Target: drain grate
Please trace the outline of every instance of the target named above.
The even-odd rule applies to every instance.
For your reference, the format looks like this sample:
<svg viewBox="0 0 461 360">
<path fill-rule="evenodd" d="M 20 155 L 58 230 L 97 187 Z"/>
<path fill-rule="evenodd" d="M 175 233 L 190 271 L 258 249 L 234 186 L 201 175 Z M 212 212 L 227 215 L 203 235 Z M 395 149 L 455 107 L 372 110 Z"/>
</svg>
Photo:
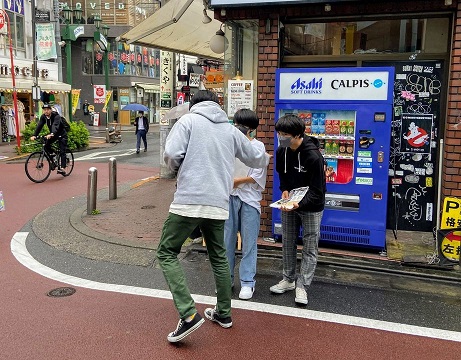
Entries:
<svg viewBox="0 0 461 360">
<path fill-rule="evenodd" d="M 141 209 L 153 209 L 157 207 L 154 205 L 144 205 L 146 206 L 142 206 Z"/>
<path fill-rule="evenodd" d="M 76 289 L 75 288 L 67 287 L 60 287 L 62 288 L 57 288 L 52 290 L 47 293 L 47 296 L 54 297 L 62 297 L 69 296 L 73 295 L 76 291 Z"/>
</svg>

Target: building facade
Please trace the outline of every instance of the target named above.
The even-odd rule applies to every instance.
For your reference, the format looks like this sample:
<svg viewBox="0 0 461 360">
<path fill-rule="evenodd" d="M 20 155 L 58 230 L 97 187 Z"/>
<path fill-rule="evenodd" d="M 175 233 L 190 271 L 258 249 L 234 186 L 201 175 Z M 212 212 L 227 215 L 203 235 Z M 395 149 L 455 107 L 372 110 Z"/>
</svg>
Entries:
<svg viewBox="0 0 461 360">
<path fill-rule="evenodd" d="M 461 151 L 459 147 L 461 141 L 459 100 L 461 60 L 460 54 L 461 6 L 456 0 L 418 1 L 283 1 L 242 1 L 210 0 L 216 18 L 224 22 L 229 46 L 225 54 L 225 66 L 229 80 L 238 72 L 243 78 L 255 80 L 254 107 L 262 123 L 257 137 L 263 140 L 269 153 L 274 150 L 274 127 L 277 116 L 275 112 L 275 74 L 277 68 L 328 68 L 390 66 L 395 68 L 400 77 L 395 80 L 391 148 L 391 158 L 389 168 L 389 193 L 387 201 L 387 229 L 430 232 L 439 227 L 444 198 L 461 196 Z M 427 153 L 422 156 L 404 153 L 399 145 L 406 131 L 398 120 L 402 112 L 429 114 L 433 120 L 430 126 L 431 142 Z M 267 189 L 264 196 L 261 230 L 263 236 L 272 236 L 272 212 L 268 205 L 272 202 L 273 168 L 271 163 L 268 178 Z"/>
</svg>

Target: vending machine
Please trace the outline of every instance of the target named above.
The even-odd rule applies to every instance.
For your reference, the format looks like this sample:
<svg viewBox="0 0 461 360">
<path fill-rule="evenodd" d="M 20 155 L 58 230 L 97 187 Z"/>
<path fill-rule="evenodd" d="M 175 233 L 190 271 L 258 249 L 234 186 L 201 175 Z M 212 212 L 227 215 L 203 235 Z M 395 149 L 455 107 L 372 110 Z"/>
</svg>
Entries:
<svg viewBox="0 0 461 360">
<path fill-rule="evenodd" d="M 385 248 L 390 136 L 392 116 L 394 68 L 390 67 L 380 67 L 366 68 L 296 68 L 278 69 L 276 73 L 276 98 L 275 102 L 276 122 L 282 115 L 295 114 L 305 121 L 305 135 L 316 137 L 320 143 L 320 151 L 324 154 L 327 185 L 326 203 L 321 226 L 321 242 L 381 249 Z M 282 233 L 280 210 L 274 208 L 272 216 L 272 230 L 275 238 L 280 238 Z M 275 172 L 274 179 L 273 200 L 277 201 L 281 197 L 278 176 Z M 278 146 L 277 134 L 275 134 L 275 152 Z"/>
</svg>

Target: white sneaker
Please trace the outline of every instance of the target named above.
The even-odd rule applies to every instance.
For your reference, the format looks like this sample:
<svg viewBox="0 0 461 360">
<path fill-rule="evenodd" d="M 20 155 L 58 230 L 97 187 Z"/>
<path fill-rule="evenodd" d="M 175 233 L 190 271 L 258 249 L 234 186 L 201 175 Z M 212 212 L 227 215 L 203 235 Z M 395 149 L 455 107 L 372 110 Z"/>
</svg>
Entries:
<svg viewBox="0 0 461 360">
<path fill-rule="evenodd" d="M 243 286 L 239 294 L 239 298 L 243 300 L 247 300 L 252 298 L 254 292 L 254 288 L 252 287 L 247 286 Z"/>
<path fill-rule="evenodd" d="M 296 293 L 295 302 L 299 304 L 306 305 L 307 305 L 308 301 L 307 297 L 307 293 L 305 289 L 297 287 L 296 289 Z"/>
<path fill-rule="evenodd" d="M 290 282 L 284 279 L 277 284 L 271 287 L 270 286 L 270 291 L 273 293 L 281 294 L 285 292 L 290 290 L 294 290 L 296 286 L 295 282 Z"/>
</svg>

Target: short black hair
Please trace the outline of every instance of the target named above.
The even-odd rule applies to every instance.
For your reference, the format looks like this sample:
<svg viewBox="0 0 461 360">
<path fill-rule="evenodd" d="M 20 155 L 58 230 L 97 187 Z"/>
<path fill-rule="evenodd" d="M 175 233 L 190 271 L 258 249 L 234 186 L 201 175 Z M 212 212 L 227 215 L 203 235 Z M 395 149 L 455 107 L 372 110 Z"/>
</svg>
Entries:
<svg viewBox="0 0 461 360">
<path fill-rule="evenodd" d="M 259 120 L 255 112 L 249 109 L 239 109 L 234 115 L 233 121 L 236 124 L 242 125 L 250 129 L 256 129 L 259 125 Z"/>
<path fill-rule="evenodd" d="M 219 100 L 217 95 L 213 92 L 208 90 L 199 90 L 198 92 L 194 94 L 190 101 L 189 109 L 194 105 L 201 102 L 206 101 L 211 101 L 215 102 L 219 105 Z"/>
<path fill-rule="evenodd" d="M 283 116 L 276 122 L 275 127 L 276 132 L 283 132 L 291 135 L 295 137 L 298 136 L 303 136 L 305 131 L 305 125 L 304 121 L 297 116 L 292 114 L 288 114 Z"/>
</svg>

